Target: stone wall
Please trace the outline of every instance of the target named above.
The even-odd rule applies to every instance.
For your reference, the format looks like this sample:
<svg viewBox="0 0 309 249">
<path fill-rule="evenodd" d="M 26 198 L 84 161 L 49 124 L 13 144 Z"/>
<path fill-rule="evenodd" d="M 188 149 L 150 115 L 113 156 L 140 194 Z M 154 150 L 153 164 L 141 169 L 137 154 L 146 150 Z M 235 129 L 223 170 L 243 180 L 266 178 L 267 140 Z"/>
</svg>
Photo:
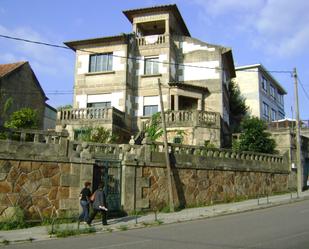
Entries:
<svg viewBox="0 0 309 249">
<path fill-rule="evenodd" d="M 134 139 L 127 145 L 98 144 L 94 143 L 88 144 L 69 140 L 66 133 L 56 133 L 36 132 L 31 136 L 26 132 L 19 132 L 21 141 L 0 140 L 0 217 L 8 216 L 16 206 L 20 206 L 30 219 L 49 217 L 67 212 L 78 212 L 79 208 L 78 197 L 84 182 L 93 180 L 93 169 L 98 160 L 102 162 L 106 161 L 121 162 L 121 205 L 125 211 L 129 212 L 136 209 L 159 209 L 167 206 L 168 195 L 166 168 L 163 143 L 149 143 L 146 137 L 143 141 L 143 145 L 134 145 Z M 169 144 L 170 159 L 172 165 L 174 201 L 176 206 L 192 206 L 205 205 L 215 202 L 235 201 L 240 199 L 287 191 L 293 184 L 287 155 L 282 156 L 248 152 L 236 153 L 230 150 L 212 149 L 201 146 L 194 146 L 174 144 Z M 28 137 L 33 137 L 33 141 L 21 140 Z"/>
</svg>

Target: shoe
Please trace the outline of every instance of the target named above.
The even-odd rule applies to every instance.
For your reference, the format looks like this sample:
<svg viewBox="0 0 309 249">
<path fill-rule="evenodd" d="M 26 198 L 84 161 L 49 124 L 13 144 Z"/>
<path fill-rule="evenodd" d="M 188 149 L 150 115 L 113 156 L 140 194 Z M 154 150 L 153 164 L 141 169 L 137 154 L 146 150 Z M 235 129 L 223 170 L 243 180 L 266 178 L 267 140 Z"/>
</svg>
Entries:
<svg viewBox="0 0 309 249">
<path fill-rule="evenodd" d="M 103 226 L 110 225 L 107 223 L 103 223 Z"/>
<path fill-rule="evenodd" d="M 91 223 L 86 222 L 86 224 L 90 227 L 91 227 Z"/>
</svg>

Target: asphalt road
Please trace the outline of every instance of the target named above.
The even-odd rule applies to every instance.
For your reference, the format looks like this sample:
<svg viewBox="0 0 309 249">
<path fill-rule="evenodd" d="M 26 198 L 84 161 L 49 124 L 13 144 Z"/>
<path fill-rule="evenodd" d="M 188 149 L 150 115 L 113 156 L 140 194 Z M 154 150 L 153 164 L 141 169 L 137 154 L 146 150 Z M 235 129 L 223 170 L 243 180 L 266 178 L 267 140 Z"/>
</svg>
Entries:
<svg viewBox="0 0 309 249">
<path fill-rule="evenodd" d="M 153 227 L 119 232 L 106 233 L 37 242 L 4 246 L 8 249 L 17 248 L 29 249 L 33 248 L 56 249 L 145 249 L 151 249 L 164 248 L 173 249 L 238 249 L 242 248 L 261 249 L 309 249 L 309 201 L 296 202 L 297 203 L 244 213 L 194 221 Z"/>
</svg>

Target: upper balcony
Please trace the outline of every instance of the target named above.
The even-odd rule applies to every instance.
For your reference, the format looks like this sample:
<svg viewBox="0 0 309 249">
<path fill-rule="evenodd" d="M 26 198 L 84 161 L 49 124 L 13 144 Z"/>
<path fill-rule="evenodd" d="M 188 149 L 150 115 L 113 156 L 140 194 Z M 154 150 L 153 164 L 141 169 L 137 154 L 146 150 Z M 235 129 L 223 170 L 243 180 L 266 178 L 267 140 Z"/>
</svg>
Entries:
<svg viewBox="0 0 309 249">
<path fill-rule="evenodd" d="M 139 47 L 146 46 L 152 46 L 157 45 L 168 44 L 169 42 L 169 35 L 165 35 L 163 34 L 161 35 L 152 35 L 140 37 L 136 37 L 137 44 Z"/>
</svg>

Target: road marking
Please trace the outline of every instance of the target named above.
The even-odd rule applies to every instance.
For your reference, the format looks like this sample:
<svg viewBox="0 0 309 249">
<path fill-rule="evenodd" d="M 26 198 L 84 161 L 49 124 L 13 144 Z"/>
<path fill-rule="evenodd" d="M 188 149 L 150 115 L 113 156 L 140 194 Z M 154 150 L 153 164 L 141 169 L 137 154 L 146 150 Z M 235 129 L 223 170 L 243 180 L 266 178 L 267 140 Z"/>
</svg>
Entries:
<svg viewBox="0 0 309 249">
<path fill-rule="evenodd" d="M 132 245 L 139 244 L 151 241 L 150 238 L 149 240 L 145 240 L 130 242 L 121 243 L 117 244 L 109 245 L 105 246 L 95 247 L 87 248 L 90 249 L 100 249 L 111 248 L 123 246 Z"/>
</svg>

